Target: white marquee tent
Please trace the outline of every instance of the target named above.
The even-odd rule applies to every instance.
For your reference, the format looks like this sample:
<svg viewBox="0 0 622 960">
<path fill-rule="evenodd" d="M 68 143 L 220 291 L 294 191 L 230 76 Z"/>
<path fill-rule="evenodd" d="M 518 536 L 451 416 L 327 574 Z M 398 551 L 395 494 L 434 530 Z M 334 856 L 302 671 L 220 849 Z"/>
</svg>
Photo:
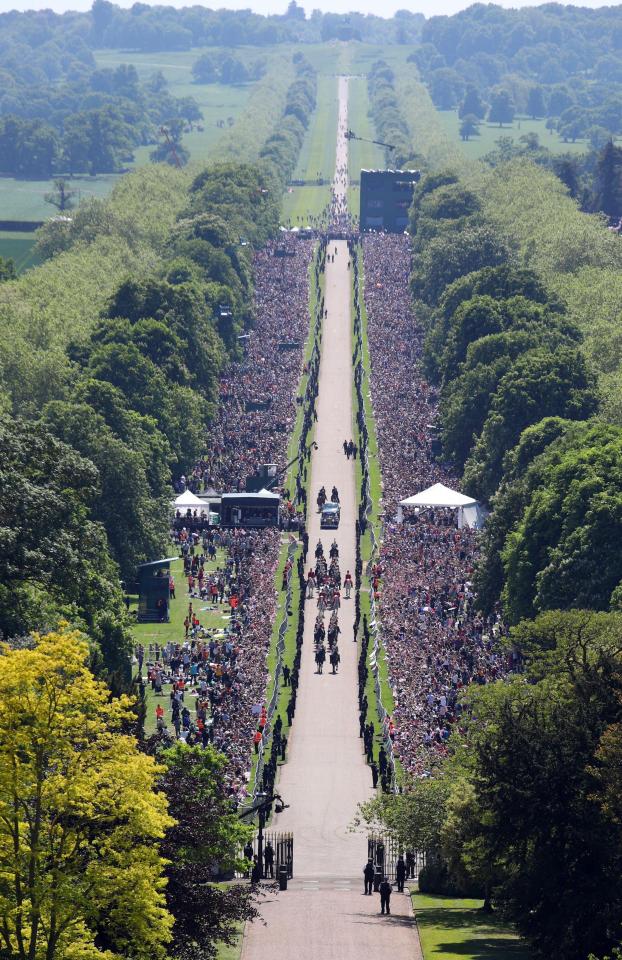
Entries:
<svg viewBox="0 0 622 960">
<path fill-rule="evenodd" d="M 397 520 L 398 524 L 403 522 L 403 507 L 416 508 L 441 507 L 459 510 L 458 519 L 458 526 L 462 527 L 464 525 L 478 527 L 482 524 L 483 516 L 478 501 L 451 489 L 441 483 L 437 483 L 432 486 L 399 502 Z"/>
<path fill-rule="evenodd" d="M 176 510 L 185 511 L 189 508 L 194 509 L 198 508 L 207 509 L 209 505 L 203 500 L 187 489 L 173 501 L 173 508 Z"/>
</svg>

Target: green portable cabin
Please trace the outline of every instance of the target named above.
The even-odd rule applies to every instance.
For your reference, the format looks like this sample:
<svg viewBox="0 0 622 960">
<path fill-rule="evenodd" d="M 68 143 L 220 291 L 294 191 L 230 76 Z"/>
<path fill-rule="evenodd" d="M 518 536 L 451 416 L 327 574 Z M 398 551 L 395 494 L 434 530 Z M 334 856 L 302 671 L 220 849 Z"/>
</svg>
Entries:
<svg viewBox="0 0 622 960">
<path fill-rule="evenodd" d="M 137 619 L 139 623 L 170 622 L 170 590 L 169 585 L 170 565 L 177 558 L 168 558 L 139 565 L 138 572 L 139 597 Z"/>
</svg>

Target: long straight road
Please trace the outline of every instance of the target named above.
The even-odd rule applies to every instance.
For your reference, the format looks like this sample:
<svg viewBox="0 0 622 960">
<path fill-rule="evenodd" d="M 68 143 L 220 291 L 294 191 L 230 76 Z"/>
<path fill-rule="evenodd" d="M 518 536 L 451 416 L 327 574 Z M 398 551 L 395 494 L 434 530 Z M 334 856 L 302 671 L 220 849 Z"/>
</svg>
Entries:
<svg viewBox="0 0 622 960">
<path fill-rule="evenodd" d="M 281 768 L 278 788 L 289 808 L 274 818 L 273 829 L 294 832 L 295 878 L 287 891 L 264 903 L 260 912 L 267 923 L 247 925 L 242 960 L 357 960 L 373 951 L 396 960 L 417 960 L 420 954 L 408 897 L 394 893 L 391 918 L 379 916 L 379 895 L 364 897 L 362 871 L 366 858 L 366 837 L 348 830 L 359 802 L 371 796 L 371 774 L 365 763 L 358 727 L 357 677 L 357 645 L 353 641 L 354 600 L 343 600 L 339 617 L 341 662 L 338 674 L 333 676 L 327 664 L 323 676 L 316 673 L 313 638 L 316 601 L 306 601 L 303 651 L 297 709 L 288 747 L 288 762 Z M 320 538 L 327 556 L 334 536 L 338 544 L 342 577 L 348 568 L 354 577 L 356 501 L 355 464 L 344 456 L 342 443 L 352 435 L 351 284 L 346 241 L 330 241 L 325 280 L 325 305 L 328 312 L 324 325 L 315 439 L 319 447 L 311 457 L 311 505 L 323 484 L 329 494 L 334 483 L 339 489 L 342 516 L 338 531 L 320 531 L 320 516 L 313 510 L 308 520 L 310 558 Z M 347 139 L 347 78 L 339 78 L 339 123 L 334 190 L 337 207 L 347 191 Z"/>
</svg>

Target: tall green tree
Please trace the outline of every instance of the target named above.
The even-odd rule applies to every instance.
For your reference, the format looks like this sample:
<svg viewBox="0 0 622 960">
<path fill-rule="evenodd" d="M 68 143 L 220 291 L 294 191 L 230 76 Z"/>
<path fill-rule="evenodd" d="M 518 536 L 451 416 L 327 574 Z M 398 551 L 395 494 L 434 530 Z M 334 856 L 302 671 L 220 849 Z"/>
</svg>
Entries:
<svg viewBox="0 0 622 960">
<path fill-rule="evenodd" d="M 3 706 L 0 718 L 0 860 L 3 880 L 0 886 L 0 939 L 3 954 L 16 960 L 59 960 L 77 954 L 91 960 L 112 960 L 130 955 L 143 960 L 165 960 L 172 922 L 164 897 L 164 862 L 157 846 L 172 823 L 163 793 L 155 790 L 158 769 L 151 758 L 139 752 L 134 738 L 121 734 L 121 727 L 131 719 L 128 700 L 111 700 L 108 687 L 95 679 L 87 667 L 88 645 L 76 632 L 63 631 L 36 638 L 32 649 L 3 649 L 0 694 Z"/>
<path fill-rule="evenodd" d="M 538 956 L 555 956 L 565 960 L 580 960 L 592 952 L 603 956 L 618 940 L 622 906 L 615 879 L 622 867 L 621 825 L 606 811 L 606 793 L 598 776 L 603 735 L 621 719 L 622 616 L 576 611 L 568 613 L 551 612 L 518 628 L 513 640 L 529 656 L 528 684 L 522 678 L 470 691 L 471 720 L 468 724 L 468 737 L 474 760 L 473 779 L 476 800 L 484 815 L 473 819 L 471 841 L 479 841 L 496 868 L 492 894 L 494 903 L 530 943 Z"/>
<path fill-rule="evenodd" d="M 610 139 L 602 149 L 598 157 L 595 176 L 593 208 L 601 211 L 611 218 L 622 218 L 622 148 L 616 146 Z"/>
<path fill-rule="evenodd" d="M 234 944 L 239 936 L 239 923 L 257 918 L 256 893 L 248 885 L 232 884 L 223 889 L 213 882 L 215 868 L 224 875 L 235 870 L 243 871 L 249 867 L 240 853 L 244 844 L 254 833 L 253 827 L 242 822 L 227 794 L 226 781 L 227 758 L 209 746 L 205 749 L 180 745 L 160 751 L 161 743 L 154 739 L 148 746 L 150 750 L 155 750 L 165 769 L 160 786 L 168 800 L 170 813 L 176 821 L 167 831 L 161 849 L 168 862 L 166 894 L 167 906 L 174 919 L 171 956 L 180 960 L 211 960 L 216 957 L 219 943 Z"/>
<path fill-rule="evenodd" d="M 0 633 L 9 637 L 52 628 L 60 617 L 87 625 L 96 635 L 98 618 L 110 612 L 122 619 L 118 570 L 111 557 L 103 527 L 92 519 L 92 509 L 99 493 L 99 475 L 93 463 L 59 440 L 43 425 L 16 418 L 3 417 L 0 421 L 0 457 L 2 464 L 2 483 L 0 487 Z"/>
<path fill-rule="evenodd" d="M 529 351 L 518 359 L 500 382 L 492 401 L 486 422 L 465 469 L 465 486 L 476 496 L 489 500 L 495 493 L 503 475 L 503 462 L 507 452 L 515 446 L 523 430 L 545 417 L 558 417 L 581 420 L 589 418 L 596 412 L 598 405 L 598 393 L 594 376 L 588 367 L 582 353 L 570 347 L 563 347 L 552 353 L 543 349 Z"/>
<path fill-rule="evenodd" d="M 515 113 L 515 106 L 511 95 L 507 89 L 501 89 L 492 93 L 488 117 L 489 122 L 494 123 L 498 123 L 500 127 L 504 124 L 511 124 Z"/>
</svg>

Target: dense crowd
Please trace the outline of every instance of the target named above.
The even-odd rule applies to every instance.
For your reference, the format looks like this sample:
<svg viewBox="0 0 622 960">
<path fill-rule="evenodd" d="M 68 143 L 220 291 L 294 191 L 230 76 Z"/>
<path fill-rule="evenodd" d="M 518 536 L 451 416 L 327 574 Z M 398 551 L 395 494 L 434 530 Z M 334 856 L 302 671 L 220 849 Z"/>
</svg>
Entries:
<svg viewBox="0 0 622 960">
<path fill-rule="evenodd" d="M 265 706 L 266 658 L 278 606 L 274 580 L 280 552 L 280 533 L 278 529 L 221 531 L 176 529 L 173 538 L 184 560 L 186 614 L 183 632 L 178 641 L 156 649 L 146 663 L 146 677 L 156 695 L 156 718 L 158 729 L 191 743 L 212 743 L 230 758 L 226 777 L 232 797 L 242 798 L 246 792 L 253 741 L 257 749 L 266 720 Z M 245 481 L 262 463 L 284 464 L 288 441 L 294 425 L 304 342 L 308 331 L 308 276 L 313 244 L 290 235 L 254 255 L 255 323 L 246 344 L 244 360 L 230 368 L 221 381 L 221 405 L 210 437 L 208 458 L 199 463 L 189 481 L 190 486 L 212 485 L 222 491 L 244 488 Z M 201 623 L 203 612 L 214 608 L 225 612 L 225 627 L 219 630 Z M 213 557 L 221 564 L 214 569 Z M 139 650 L 139 663 L 145 654 Z"/>
<path fill-rule="evenodd" d="M 243 489 L 247 476 L 252 475 L 258 465 L 275 463 L 281 466 L 296 417 L 296 401 L 302 350 L 309 328 L 308 301 L 308 272 L 313 250 L 313 241 L 284 232 L 278 242 L 256 252 L 254 258 L 255 294 L 254 301 L 255 323 L 244 341 L 244 360 L 233 365 L 221 379 L 219 411 L 210 433 L 209 457 L 202 467 L 204 481 L 220 491 Z"/>
<path fill-rule="evenodd" d="M 410 264 L 409 240 L 407 236 L 369 235 L 364 237 L 365 297 L 371 365 L 371 389 L 383 483 L 384 538 L 376 577 L 382 632 L 389 660 L 390 677 L 396 704 L 392 737 L 395 751 L 408 771 L 424 776 L 437 755 L 444 755 L 452 726 L 460 720 L 459 690 L 471 682 L 486 683 L 504 674 L 512 666 L 495 641 L 502 623 L 484 620 L 474 609 L 471 582 L 477 551 L 477 535 L 471 528 L 458 529 L 456 511 L 432 508 L 406 517 L 404 523 L 397 524 L 397 502 L 439 481 L 456 489 L 457 479 L 432 457 L 431 442 L 438 407 L 436 393 L 424 379 L 420 368 L 423 334 L 413 315 L 408 284 Z"/>
</svg>

